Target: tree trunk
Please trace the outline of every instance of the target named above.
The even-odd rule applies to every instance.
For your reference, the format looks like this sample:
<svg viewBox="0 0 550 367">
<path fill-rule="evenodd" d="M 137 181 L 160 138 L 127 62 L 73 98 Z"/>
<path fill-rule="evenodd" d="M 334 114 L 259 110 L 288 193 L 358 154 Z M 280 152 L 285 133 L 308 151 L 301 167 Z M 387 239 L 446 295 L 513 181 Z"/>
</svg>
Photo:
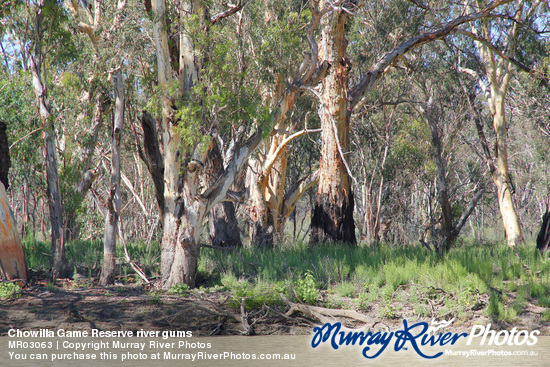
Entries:
<svg viewBox="0 0 550 367">
<path fill-rule="evenodd" d="M 162 246 L 161 269 L 164 287 L 166 288 L 179 283 L 184 283 L 192 287 L 196 286 L 197 265 L 200 248 L 200 239 L 203 229 L 204 222 L 211 209 L 229 197 L 228 192 L 237 175 L 247 160 L 250 153 L 254 150 L 261 140 L 261 131 L 257 130 L 237 151 L 225 169 L 223 174 L 211 185 L 205 191 L 201 191 L 200 176 L 206 154 L 211 147 L 198 146 L 195 150 L 194 158 L 186 165 L 181 184 L 178 199 L 174 201 L 174 210 L 166 211 L 165 218 L 164 234 Z"/>
<path fill-rule="evenodd" d="M 6 190 L 9 188 L 8 174 L 11 166 L 11 162 L 9 152 L 9 145 L 6 132 L 7 128 L 6 124 L 0 120 L 0 182 L 3 183 Z"/>
<path fill-rule="evenodd" d="M 492 49 L 477 40 L 476 45 L 490 86 L 488 102 L 489 109 L 493 118 L 493 127 L 496 139 L 495 148 L 495 156 L 496 164 L 491 174 L 497 190 L 497 198 L 502 219 L 508 246 L 512 247 L 524 242 L 520 222 L 512 199 L 513 189 L 509 172 L 507 148 L 507 124 L 505 116 L 505 99 L 512 73 L 510 62 L 502 58 L 497 59 Z M 524 1 L 520 0 L 516 3 L 517 8 L 514 17 L 514 21 L 508 30 L 505 51 L 510 57 L 514 57 L 519 35 L 519 25 L 522 21 L 524 6 Z M 481 31 L 483 37 L 491 43 L 491 31 L 487 22 L 482 22 L 479 30 L 472 24 L 472 32 L 477 35 Z"/>
<path fill-rule="evenodd" d="M 0 182 L 0 279 L 4 278 L 8 280 L 21 279 L 27 282 L 27 267 L 21 240 L 13 214 L 9 204 L 7 195 L 2 182 Z"/>
<path fill-rule="evenodd" d="M 516 245 L 524 242 L 521 227 L 513 201 L 512 196 L 514 192 L 510 177 L 508 165 L 507 150 L 506 123 L 504 113 L 504 96 L 499 93 L 492 96 L 495 106 L 495 112 L 493 116 L 493 125 L 497 140 L 496 145 L 496 169 L 492 175 L 493 182 L 495 183 L 497 190 L 499 208 L 504 226 L 506 239 L 508 246 L 513 247 Z"/>
<path fill-rule="evenodd" d="M 51 245 L 53 278 L 65 278 L 67 275 L 68 267 L 65 255 L 65 240 L 63 234 L 63 215 L 61 195 L 59 190 L 58 179 L 57 161 L 55 153 L 55 145 L 53 135 L 53 123 L 46 123 L 48 124 L 43 131 L 43 135 L 45 142 L 45 156 L 47 176 L 47 192 L 49 205 L 51 228 Z"/>
<path fill-rule="evenodd" d="M 325 242 L 344 242 L 350 244 L 356 244 L 354 218 L 353 220 L 354 200 L 351 185 L 351 181 L 347 171 L 344 154 L 349 151 L 349 122 L 347 94 L 348 74 L 351 66 L 346 55 L 347 41 L 345 37 L 345 26 L 348 15 L 344 10 L 336 10 L 322 19 L 323 26 L 320 55 L 331 64 L 330 72 L 323 81 L 322 98 L 320 102 L 319 112 L 321 123 L 321 142 L 320 177 L 312 215 L 310 244 L 314 245 Z"/>
<path fill-rule="evenodd" d="M 442 239 L 446 239 L 445 243 L 441 242 L 438 242 L 439 246 L 444 250 L 448 250 L 456 238 L 453 233 L 453 228 L 451 206 L 449 199 L 449 191 L 446 176 L 446 165 L 442 155 L 442 148 L 440 135 L 432 99 L 430 98 L 425 107 L 425 115 L 431 132 L 434 158 L 436 167 L 437 183 L 438 200 L 441 210 L 441 234 Z"/>
<path fill-rule="evenodd" d="M 249 174 L 247 178 L 250 192 L 249 212 L 251 217 L 250 232 L 250 243 L 256 247 L 264 249 L 273 247 L 275 242 L 281 240 L 283 235 L 284 223 L 282 223 L 281 212 L 283 207 L 284 195 L 284 188 L 286 176 L 287 153 L 285 148 L 277 158 L 266 174 L 258 176 L 252 172 L 262 171 L 262 168 L 258 161 L 254 160 L 255 168 L 249 170 Z M 265 143 L 265 147 L 269 147 L 270 151 L 278 148 L 278 138 L 277 134 L 268 139 Z M 274 152 L 268 152 L 270 156 Z"/>
<path fill-rule="evenodd" d="M 546 211 L 542 219 L 541 228 L 537 237 L 536 244 L 537 242 L 537 249 L 542 253 L 548 252 L 550 249 L 550 191 L 549 189 L 546 206 Z"/>
<path fill-rule="evenodd" d="M 107 214 L 105 220 L 104 245 L 104 253 L 103 264 L 100 282 L 103 285 L 114 284 L 116 268 L 116 241 L 118 229 L 118 221 L 120 213 L 121 203 L 121 194 L 120 187 L 121 175 L 120 171 L 121 157 L 121 143 L 124 118 L 125 103 L 123 77 L 122 73 L 119 71 L 116 76 L 115 87 L 115 113 L 112 133 L 111 150 L 110 193 L 107 208 Z"/>
<path fill-rule="evenodd" d="M 27 280 L 27 267 L 20 236 L 18 231 L 14 216 L 10 207 L 5 187 L 8 188 L 8 175 L 10 166 L 9 145 L 6 132 L 6 125 L 0 120 L 0 278 L 4 278 L 8 280 L 17 279 Z"/>
<path fill-rule="evenodd" d="M 242 247 L 239 228 L 236 216 L 234 202 L 223 202 L 216 205 L 208 215 L 209 221 L 210 243 L 214 246 Z M 214 143 L 207 156 L 203 174 L 206 188 L 213 185 L 218 177 L 224 173 L 223 160 L 219 148 L 217 144 Z"/>
<path fill-rule="evenodd" d="M 34 89 L 38 104 L 45 146 L 45 160 L 47 183 L 47 192 L 50 215 L 51 235 L 52 275 L 53 279 L 66 277 L 68 268 L 65 256 L 65 242 L 63 234 L 63 215 L 61 194 L 59 190 L 57 162 L 54 135 L 54 128 L 53 121 L 47 101 L 46 90 L 41 78 L 42 58 L 43 57 L 41 45 L 43 33 L 42 23 L 43 15 L 43 1 L 39 1 L 37 5 L 36 28 L 36 38 L 34 46 L 34 53 L 29 57 Z"/>
<path fill-rule="evenodd" d="M 164 200 L 164 164 L 158 138 L 159 136 L 157 126 L 157 121 L 148 113 L 144 111 L 141 120 L 141 124 L 143 131 L 143 144 L 145 152 L 145 156 L 143 159 L 153 180 L 155 191 L 155 197 L 158 205 L 160 221 L 162 222 L 164 218 L 165 201 Z"/>
</svg>

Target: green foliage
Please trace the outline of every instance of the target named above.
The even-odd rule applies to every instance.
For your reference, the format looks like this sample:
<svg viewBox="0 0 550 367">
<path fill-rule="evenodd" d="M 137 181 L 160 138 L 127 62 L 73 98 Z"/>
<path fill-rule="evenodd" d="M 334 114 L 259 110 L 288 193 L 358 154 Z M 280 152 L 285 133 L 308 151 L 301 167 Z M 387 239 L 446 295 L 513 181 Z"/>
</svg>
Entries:
<svg viewBox="0 0 550 367">
<path fill-rule="evenodd" d="M 49 268 L 50 264 L 49 265 L 50 257 L 49 258 L 50 250 L 50 244 L 43 241 L 39 241 L 31 237 L 27 236 L 22 239 L 22 243 L 26 259 L 27 265 L 29 268 L 34 269 L 44 270 Z"/>
<path fill-rule="evenodd" d="M 183 283 L 179 283 L 181 284 L 176 284 L 170 287 L 169 292 L 171 294 L 183 297 L 187 296 L 189 290 L 190 290 L 189 286 Z"/>
<path fill-rule="evenodd" d="M 0 283 L 0 299 L 2 299 L 6 300 L 18 296 L 21 289 L 20 289 L 19 285 L 18 285 L 14 283 Z"/>
<path fill-rule="evenodd" d="M 355 284 L 354 284 L 350 282 L 343 282 L 335 286 L 334 289 L 334 293 L 342 297 L 350 297 L 354 296 L 357 292 Z"/>
<path fill-rule="evenodd" d="M 317 283 L 312 271 L 308 270 L 303 276 L 303 277 L 295 281 L 294 288 L 296 292 L 296 296 L 303 302 L 307 304 L 315 304 L 319 296 L 319 291 L 317 287 Z"/>
<path fill-rule="evenodd" d="M 224 286 L 232 291 L 232 298 L 229 305 L 234 308 L 240 308 L 242 304 L 247 308 L 257 308 L 262 306 L 265 304 L 280 304 L 282 301 L 279 294 L 288 294 L 287 290 L 288 288 L 286 284 L 282 281 L 271 283 L 259 281 L 255 284 L 243 279 L 238 280 L 233 274 L 227 274 L 222 277 L 221 282 Z"/>
<path fill-rule="evenodd" d="M 152 291 L 148 293 L 149 299 L 149 304 L 154 305 L 158 305 L 162 304 L 162 301 L 160 297 L 161 296 L 161 292 L 157 291 Z"/>
</svg>

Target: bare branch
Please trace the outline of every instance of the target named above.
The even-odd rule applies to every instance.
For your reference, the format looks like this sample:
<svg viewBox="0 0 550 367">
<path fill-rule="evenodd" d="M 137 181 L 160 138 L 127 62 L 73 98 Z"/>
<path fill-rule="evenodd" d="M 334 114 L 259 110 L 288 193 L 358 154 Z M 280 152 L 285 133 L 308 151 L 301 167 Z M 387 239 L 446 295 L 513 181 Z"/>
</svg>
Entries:
<svg viewBox="0 0 550 367">
<path fill-rule="evenodd" d="M 260 142 L 262 137 L 261 130 L 258 128 L 256 132 L 244 143 L 242 147 L 238 149 L 226 168 L 223 174 L 219 177 L 215 183 L 202 194 L 202 198 L 208 199 L 206 213 L 214 206 L 225 199 L 226 195 L 229 190 L 229 187 L 233 184 L 235 177 L 247 160 L 248 156 L 253 152 Z"/>
<path fill-rule="evenodd" d="M 283 215 L 285 218 L 289 217 L 292 212 L 295 208 L 298 201 L 305 193 L 307 190 L 317 184 L 319 180 L 319 174 L 320 172 L 319 169 L 314 172 L 298 181 L 289 191 L 285 196 L 283 204 L 284 208 Z"/>
<path fill-rule="evenodd" d="M 475 208 L 477 204 L 484 194 L 486 189 L 485 185 L 482 185 L 476 192 L 470 202 L 468 206 L 462 214 L 455 225 L 452 232 L 457 237 L 459 233 L 469 217 Z M 444 240 L 447 242 L 447 239 Z"/>
<path fill-rule="evenodd" d="M 37 132 L 43 129 L 43 127 L 40 127 L 34 130 L 22 137 L 17 140 L 10 145 L 9 148 L 10 150 L 17 144 L 23 140 L 30 136 L 36 132 Z"/>
<path fill-rule="evenodd" d="M 262 169 L 262 174 L 267 175 L 268 174 L 282 152 L 287 146 L 291 141 L 303 135 L 308 133 L 321 132 L 321 129 L 308 130 L 307 127 L 303 130 L 299 131 L 283 139 L 278 145 L 276 151 L 267 158 L 264 162 Z"/>
<path fill-rule="evenodd" d="M 255 0 L 250 0 L 244 4 L 239 0 L 238 4 L 223 12 L 217 14 L 211 17 L 210 20 L 211 24 L 214 24 L 223 19 L 232 15 L 236 13 Z"/>
</svg>

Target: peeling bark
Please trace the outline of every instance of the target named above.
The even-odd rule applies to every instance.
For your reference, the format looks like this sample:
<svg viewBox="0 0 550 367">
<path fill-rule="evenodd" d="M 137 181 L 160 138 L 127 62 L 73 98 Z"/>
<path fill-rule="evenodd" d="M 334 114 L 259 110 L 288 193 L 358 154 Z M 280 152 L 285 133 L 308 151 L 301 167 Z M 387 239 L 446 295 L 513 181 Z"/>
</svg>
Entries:
<svg viewBox="0 0 550 367">
<path fill-rule="evenodd" d="M 27 266 L 22 245 L 21 240 L 13 214 L 9 205 L 8 198 L 2 182 L 0 182 L 0 278 L 4 278 L 8 280 L 20 279 L 27 281 L 28 276 L 27 271 Z"/>
<path fill-rule="evenodd" d="M 345 35 L 345 27 L 349 14 L 343 10 L 335 11 L 323 18 L 322 22 L 323 26 L 320 55 L 332 65 L 322 83 L 322 94 L 319 106 L 319 114 L 321 121 L 321 152 L 319 182 L 312 214 L 310 243 L 314 245 L 324 243 L 344 242 L 350 244 L 356 244 L 355 225 L 353 217 L 354 201 L 350 178 L 346 168 L 345 158 L 341 153 L 346 154 L 349 150 L 349 121 L 347 91 L 348 85 L 348 76 L 351 66 L 346 56 L 347 42 Z"/>
</svg>

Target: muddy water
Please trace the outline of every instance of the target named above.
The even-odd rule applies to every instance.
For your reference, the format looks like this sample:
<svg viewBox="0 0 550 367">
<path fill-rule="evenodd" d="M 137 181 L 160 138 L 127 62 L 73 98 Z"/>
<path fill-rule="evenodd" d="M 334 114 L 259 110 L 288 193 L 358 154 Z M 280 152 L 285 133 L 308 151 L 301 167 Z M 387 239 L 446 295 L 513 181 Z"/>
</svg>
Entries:
<svg viewBox="0 0 550 367">
<path fill-rule="evenodd" d="M 420 350 L 428 356 L 443 352 L 442 356 L 432 359 L 424 359 L 408 344 L 396 353 L 393 342 L 375 359 L 366 359 L 362 354 L 364 346 L 342 346 L 335 350 L 328 343 L 323 343 L 316 348 L 311 347 L 312 336 L 265 336 L 247 337 L 241 336 L 219 337 L 204 337 L 162 338 L 136 337 L 130 338 L 81 338 L 55 337 L 43 338 L 21 337 L 0 337 L 0 366 L 136 366 L 297 366 L 301 367 L 342 366 L 484 366 L 550 366 L 550 337 L 538 337 L 537 343 L 532 346 L 487 345 L 481 346 L 479 340 L 475 340 L 468 346 L 464 337 L 453 345 L 425 347 Z M 373 347 L 372 351 L 376 351 L 379 347 Z"/>
</svg>

